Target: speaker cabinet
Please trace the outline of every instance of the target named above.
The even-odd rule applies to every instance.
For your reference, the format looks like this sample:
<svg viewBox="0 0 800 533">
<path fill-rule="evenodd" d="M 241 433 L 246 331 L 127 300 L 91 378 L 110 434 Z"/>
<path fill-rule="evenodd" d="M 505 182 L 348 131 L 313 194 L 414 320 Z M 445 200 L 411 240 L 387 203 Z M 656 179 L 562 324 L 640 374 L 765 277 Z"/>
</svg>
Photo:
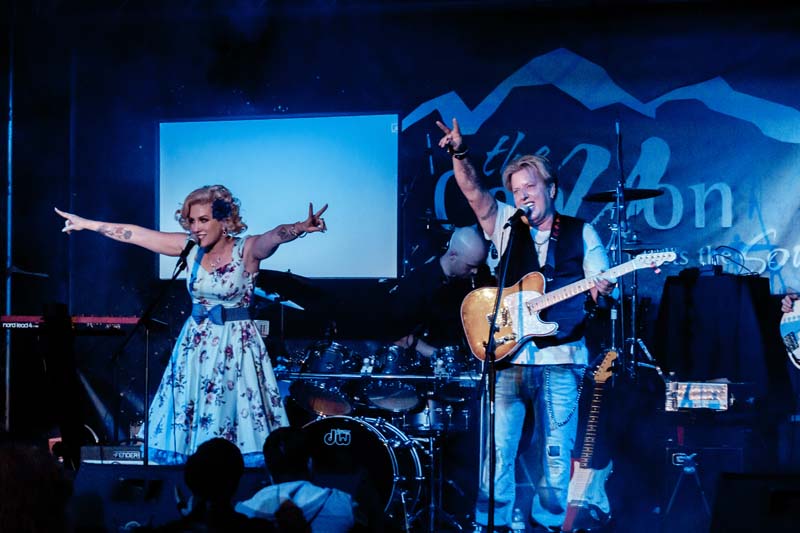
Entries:
<svg viewBox="0 0 800 533">
<path fill-rule="evenodd" d="M 706 532 L 710 523 L 711 514 L 717 494 L 716 487 L 720 475 L 727 472 L 741 472 L 743 468 L 743 448 L 678 446 L 666 448 L 664 496 L 662 510 L 663 531 L 680 531 L 685 533 Z"/>
<path fill-rule="evenodd" d="M 190 493 L 183 480 L 183 466 L 140 466 L 83 463 L 75 477 L 70 513 L 77 529 L 89 531 L 122 531 L 131 529 L 137 525 L 160 525 L 179 518 L 178 499 L 188 500 Z M 234 501 L 247 499 L 265 485 L 265 472 L 261 469 L 248 469 L 242 478 Z"/>
</svg>

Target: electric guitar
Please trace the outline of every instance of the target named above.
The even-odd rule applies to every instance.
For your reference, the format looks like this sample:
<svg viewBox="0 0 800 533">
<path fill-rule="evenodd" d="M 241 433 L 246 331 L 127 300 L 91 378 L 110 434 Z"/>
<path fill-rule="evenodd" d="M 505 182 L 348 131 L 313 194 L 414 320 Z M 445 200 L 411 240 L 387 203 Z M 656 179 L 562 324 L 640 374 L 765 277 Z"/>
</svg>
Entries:
<svg viewBox="0 0 800 533">
<path fill-rule="evenodd" d="M 798 333 L 800 333 L 800 300 L 793 301 L 793 308 L 792 312 L 783 314 L 780 323 L 780 332 L 782 337 L 790 360 L 794 366 L 800 369 L 800 343 L 798 339 Z"/>
<path fill-rule="evenodd" d="M 585 433 L 581 449 L 580 459 L 573 460 L 573 468 L 568 490 L 567 500 L 568 504 L 564 522 L 561 528 L 562 532 L 588 531 L 595 527 L 605 525 L 610 518 L 610 506 L 605 490 L 605 484 L 613 469 L 611 460 L 603 469 L 592 469 L 592 462 L 594 448 L 597 438 L 599 418 L 605 382 L 612 376 L 611 367 L 618 356 L 617 351 L 609 350 L 593 375 L 594 381 L 590 409 L 588 414 Z"/>
<path fill-rule="evenodd" d="M 494 334 L 495 346 L 495 360 L 499 361 L 505 357 L 514 354 L 527 342 L 538 336 L 546 336 L 556 334 L 559 324 L 552 322 L 544 322 L 539 317 L 539 312 L 560 302 L 590 290 L 599 278 L 616 278 L 638 269 L 647 268 L 657 268 L 665 262 L 675 261 L 677 252 L 669 250 L 657 252 L 640 254 L 630 261 L 614 267 L 594 278 L 581 280 L 545 294 L 545 279 L 540 272 L 532 272 L 526 275 L 515 284 L 502 290 L 501 304 Z M 498 288 L 485 287 L 471 291 L 462 302 L 461 311 L 462 323 L 468 343 L 473 354 L 482 361 L 485 359 L 487 341 Z"/>
</svg>

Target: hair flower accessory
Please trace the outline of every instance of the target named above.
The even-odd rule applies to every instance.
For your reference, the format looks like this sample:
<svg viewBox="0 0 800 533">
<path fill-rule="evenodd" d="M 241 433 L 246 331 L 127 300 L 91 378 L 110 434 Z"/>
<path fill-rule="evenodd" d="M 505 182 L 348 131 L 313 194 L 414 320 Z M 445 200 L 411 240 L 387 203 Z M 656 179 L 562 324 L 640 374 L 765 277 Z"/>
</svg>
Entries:
<svg viewBox="0 0 800 533">
<path fill-rule="evenodd" d="M 231 216 L 232 210 L 232 203 L 222 198 L 216 198 L 212 204 L 212 215 L 215 220 L 223 220 Z"/>
</svg>

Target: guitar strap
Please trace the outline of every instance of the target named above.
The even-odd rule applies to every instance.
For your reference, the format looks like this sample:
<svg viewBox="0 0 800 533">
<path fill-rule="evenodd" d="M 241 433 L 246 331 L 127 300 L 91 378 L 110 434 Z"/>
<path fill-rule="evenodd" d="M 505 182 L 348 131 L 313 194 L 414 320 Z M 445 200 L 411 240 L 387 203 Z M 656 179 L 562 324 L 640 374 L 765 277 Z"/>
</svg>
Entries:
<svg viewBox="0 0 800 533">
<path fill-rule="evenodd" d="M 533 271 L 541 272 L 549 284 L 555 279 L 556 257 L 561 227 L 561 218 L 559 214 L 555 213 L 554 219 L 549 240 L 545 264 L 541 266 L 535 249 L 530 227 L 518 220 L 517 235 L 512 247 L 506 249 L 504 254 L 511 254 L 507 276 L 507 281 L 518 280 L 527 274 Z"/>
<path fill-rule="evenodd" d="M 545 280 L 549 283 L 553 281 L 555 276 L 556 261 L 555 258 L 560 232 L 561 219 L 559 214 L 555 212 L 555 215 L 551 231 L 545 264 L 542 270 Z"/>
</svg>

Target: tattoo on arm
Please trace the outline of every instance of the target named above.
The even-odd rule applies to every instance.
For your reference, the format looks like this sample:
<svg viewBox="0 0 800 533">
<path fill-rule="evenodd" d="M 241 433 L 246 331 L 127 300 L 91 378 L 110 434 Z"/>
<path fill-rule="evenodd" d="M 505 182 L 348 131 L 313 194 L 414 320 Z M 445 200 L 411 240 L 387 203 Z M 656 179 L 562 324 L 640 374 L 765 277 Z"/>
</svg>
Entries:
<svg viewBox="0 0 800 533">
<path fill-rule="evenodd" d="M 127 241 L 131 239 L 133 234 L 133 231 L 122 226 L 113 226 L 109 227 L 108 225 L 104 224 L 98 228 L 98 232 L 110 238 L 117 240 L 123 241 Z"/>
<path fill-rule="evenodd" d="M 285 242 L 290 240 L 293 238 L 292 237 L 288 230 L 286 225 L 280 225 L 277 232 L 279 238 L 281 242 Z"/>
</svg>

